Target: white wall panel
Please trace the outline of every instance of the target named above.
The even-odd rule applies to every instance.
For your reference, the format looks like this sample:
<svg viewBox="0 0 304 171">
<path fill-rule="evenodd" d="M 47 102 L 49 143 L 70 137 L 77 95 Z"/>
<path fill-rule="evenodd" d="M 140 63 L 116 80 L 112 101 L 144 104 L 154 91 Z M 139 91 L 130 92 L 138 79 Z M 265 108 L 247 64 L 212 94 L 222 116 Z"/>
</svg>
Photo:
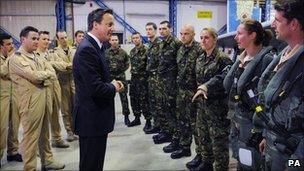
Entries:
<svg viewBox="0 0 304 171">
<path fill-rule="evenodd" d="M 195 38 L 198 42 L 199 40 L 200 31 L 205 27 L 212 27 L 218 30 L 223 26 L 226 24 L 227 9 L 225 3 L 213 2 L 207 2 L 181 1 L 178 3 L 177 12 L 177 31 L 177 35 L 179 38 L 179 33 L 182 26 L 186 24 L 190 24 L 194 26 L 196 34 Z M 212 17 L 211 19 L 207 19 L 197 18 L 197 12 L 200 11 L 212 11 Z"/>
<path fill-rule="evenodd" d="M 40 30 L 47 30 L 51 32 L 51 36 L 53 36 L 55 32 L 56 28 L 55 4 L 57 2 L 54 0 L 30 0 L 32 1 L 26 0 L 0 0 L 0 25 L 11 33 L 18 38 L 21 30 L 23 28 L 26 26 L 33 26 Z"/>
</svg>

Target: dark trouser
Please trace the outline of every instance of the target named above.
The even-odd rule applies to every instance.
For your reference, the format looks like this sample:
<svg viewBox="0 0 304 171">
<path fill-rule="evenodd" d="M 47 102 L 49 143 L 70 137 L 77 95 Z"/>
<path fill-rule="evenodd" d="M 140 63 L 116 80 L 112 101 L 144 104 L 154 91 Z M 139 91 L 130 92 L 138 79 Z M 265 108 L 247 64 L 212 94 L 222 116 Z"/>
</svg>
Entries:
<svg viewBox="0 0 304 171">
<path fill-rule="evenodd" d="M 80 136 L 79 140 L 80 154 L 80 159 L 79 170 L 82 171 L 101 171 L 103 170 L 104 160 L 106 150 L 107 138 L 107 133 L 106 135 L 95 137 L 84 137 Z"/>
</svg>

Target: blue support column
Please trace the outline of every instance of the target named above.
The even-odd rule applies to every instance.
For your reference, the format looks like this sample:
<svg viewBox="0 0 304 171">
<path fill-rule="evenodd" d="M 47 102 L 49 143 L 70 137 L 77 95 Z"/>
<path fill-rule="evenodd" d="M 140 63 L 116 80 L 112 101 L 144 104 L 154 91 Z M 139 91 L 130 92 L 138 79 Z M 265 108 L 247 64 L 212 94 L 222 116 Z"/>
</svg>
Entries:
<svg viewBox="0 0 304 171">
<path fill-rule="evenodd" d="M 173 31 L 173 35 L 176 36 L 177 34 L 177 0 L 169 0 L 169 21 L 172 26 Z"/>
<path fill-rule="evenodd" d="M 269 21 L 270 19 L 271 4 L 271 0 L 265 0 L 265 2 L 264 0 L 262 5 L 261 3 L 262 13 L 262 22 Z"/>
<path fill-rule="evenodd" d="M 57 25 L 56 30 L 66 30 L 66 21 L 65 6 L 65 0 L 57 0 L 56 6 L 55 9 L 56 15 Z"/>
</svg>

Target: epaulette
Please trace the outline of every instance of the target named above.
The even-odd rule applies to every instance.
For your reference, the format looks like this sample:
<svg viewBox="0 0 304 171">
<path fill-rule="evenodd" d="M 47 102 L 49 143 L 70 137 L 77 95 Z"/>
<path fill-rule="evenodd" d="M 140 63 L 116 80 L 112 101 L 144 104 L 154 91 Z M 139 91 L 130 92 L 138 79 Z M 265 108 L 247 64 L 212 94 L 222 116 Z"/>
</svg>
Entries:
<svg viewBox="0 0 304 171">
<path fill-rule="evenodd" d="M 52 50 L 60 50 L 58 49 L 60 48 L 56 47 Z"/>
<path fill-rule="evenodd" d="M 77 47 L 76 46 L 72 46 L 72 49 L 77 49 Z"/>
<path fill-rule="evenodd" d="M 16 55 L 21 55 L 21 52 L 16 51 L 15 54 Z"/>
</svg>

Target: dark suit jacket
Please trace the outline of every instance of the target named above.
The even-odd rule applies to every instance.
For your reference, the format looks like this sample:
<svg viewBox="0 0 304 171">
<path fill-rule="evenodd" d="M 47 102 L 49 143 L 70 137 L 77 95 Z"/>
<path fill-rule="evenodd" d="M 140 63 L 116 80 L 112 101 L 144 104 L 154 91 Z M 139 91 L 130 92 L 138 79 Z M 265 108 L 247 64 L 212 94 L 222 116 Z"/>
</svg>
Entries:
<svg viewBox="0 0 304 171">
<path fill-rule="evenodd" d="M 100 49 L 96 41 L 91 37 L 91 36 L 87 35 L 78 47 L 73 61 L 73 72 L 75 83 L 76 90 L 75 97 L 75 105 L 73 111 L 73 118 L 75 135 L 76 134 L 83 137 L 87 137 L 100 136 L 108 133 L 113 131 L 115 118 L 114 103 L 114 99 L 116 92 L 114 85 L 110 84 L 109 72 L 104 53 L 104 48 Z"/>
</svg>

